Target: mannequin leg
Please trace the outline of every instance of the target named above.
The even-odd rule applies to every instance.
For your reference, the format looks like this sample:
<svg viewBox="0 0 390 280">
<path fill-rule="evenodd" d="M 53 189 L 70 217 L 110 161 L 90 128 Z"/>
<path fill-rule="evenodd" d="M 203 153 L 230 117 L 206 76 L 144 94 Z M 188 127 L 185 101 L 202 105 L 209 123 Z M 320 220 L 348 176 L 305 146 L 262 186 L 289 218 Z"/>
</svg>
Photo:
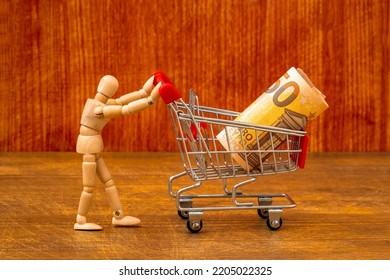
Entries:
<svg viewBox="0 0 390 280">
<path fill-rule="evenodd" d="M 97 167 L 97 174 L 99 178 L 105 186 L 107 195 L 113 212 L 113 216 L 112 221 L 113 225 L 124 226 L 134 226 L 140 224 L 140 220 L 137 218 L 129 216 L 124 216 L 124 215 L 117 188 L 111 177 L 110 173 L 103 159 L 98 154 L 96 159 Z"/>
<path fill-rule="evenodd" d="M 88 212 L 89 208 L 91 204 L 92 196 L 93 191 L 96 185 L 96 159 L 95 155 L 84 155 L 83 158 L 82 168 L 83 178 L 83 190 L 81 194 L 78 210 L 78 213 L 75 225 L 74 224 L 74 229 L 79 230 L 100 230 L 103 228 L 97 224 L 91 223 L 87 223 L 86 216 Z"/>
</svg>

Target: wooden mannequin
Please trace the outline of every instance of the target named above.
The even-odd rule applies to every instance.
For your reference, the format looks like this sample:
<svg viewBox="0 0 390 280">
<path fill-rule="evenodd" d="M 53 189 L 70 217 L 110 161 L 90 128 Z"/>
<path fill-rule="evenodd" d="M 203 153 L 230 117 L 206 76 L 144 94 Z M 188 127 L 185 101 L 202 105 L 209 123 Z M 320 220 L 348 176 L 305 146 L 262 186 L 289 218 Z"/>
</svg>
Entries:
<svg viewBox="0 0 390 280">
<path fill-rule="evenodd" d="M 103 159 L 100 154 L 103 150 L 103 141 L 101 136 L 101 132 L 104 126 L 109 122 L 110 118 L 123 116 L 136 113 L 145 109 L 154 104 L 159 96 L 159 90 L 161 86 L 165 81 L 170 82 L 162 72 L 154 72 L 159 74 L 154 74 L 145 84 L 142 89 L 122 96 L 116 99 L 110 99 L 118 89 L 118 82 L 115 77 L 107 75 L 101 79 L 94 99 L 88 99 L 85 105 L 80 124 L 80 133 L 77 142 L 77 152 L 83 155 L 82 171 L 83 177 L 83 190 L 81 194 L 76 221 L 74 228 L 76 230 L 101 230 L 102 226 L 92 223 L 88 223 L 86 218 L 91 202 L 93 191 L 97 183 L 96 175 L 105 186 L 106 191 L 113 213 L 112 224 L 118 226 L 134 226 L 140 224 L 140 219 L 133 217 L 124 215 L 117 188 Z"/>
</svg>

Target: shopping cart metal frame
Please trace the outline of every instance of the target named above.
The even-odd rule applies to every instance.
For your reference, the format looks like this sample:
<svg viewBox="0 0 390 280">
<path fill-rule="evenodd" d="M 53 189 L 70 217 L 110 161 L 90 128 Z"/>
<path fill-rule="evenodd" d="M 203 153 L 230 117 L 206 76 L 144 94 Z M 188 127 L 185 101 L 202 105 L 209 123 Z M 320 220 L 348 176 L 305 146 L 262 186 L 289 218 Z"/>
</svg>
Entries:
<svg viewBox="0 0 390 280">
<path fill-rule="evenodd" d="M 257 176 L 261 176 L 295 171 L 299 167 L 303 168 L 306 154 L 307 142 L 306 132 L 240 122 L 233 120 L 241 113 L 237 112 L 199 105 L 198 96 L 194 91 L 189 90 L 189 102 L 185 103 L 182 98 L 165 98 L 170 114 L 176 139 L 184 168 L 183 172 L 171 176 L 168 182 L 168 194 L 176 200 L 176 208 L 180 217 L 187 220 L 187 227 L 189 231 L 195 233 L 200 231 L 203 226 L 202 216 L 204 211 L 244 210 L 256 209 L 260 217 L 266 220 L 267 227 L 272 230 L 278 230 L 282 225 L 282 215 L 283 209 L 296 207 L 294 200 L 288 195 L 284 193 L 273 193 L 269 194 L 255 193 L 244 193 L 240 188 L 255 181 Z M 215 135 L 224 130 L 227 137 L 231 137 L 227 131 L 228 127 L 233 127 L 240 131 L 241 138 L 244 144 L 244 134 L 248 129 L 255 132 L 257 142 L 267 136 L 269 148 L 260 147 L 248 150 L 244 148 L 238 149 L 229 147 L 225 149 L 219 142 Z M 222 180 L 222 192 L 210 194 L 194 193 L 202 184 L 202 182 L 211 180 Z M 222 206 L 218 205 L 202 207 L 193 207 L 194 199 L 216 199 L 215 198 L 228 199 L 229 204 Z M 188 175 L 194 183 L 175 190 L 174 181 Z M 248 157 L 259 156 L 259 166 L 252 170 L 248 163 Z M 240 154 L 246 161 L 246 168 L 238 165 L 234 159 L 233 154 Z M 243 178 L 243 182 L 236 183 L 229 191 L 226 181 L 232 178 Z M 276 137 L 284 138 L 283 145 L 274 146 Z M 275 204 L 275 199 L 283 201 Z"/>
</svg>

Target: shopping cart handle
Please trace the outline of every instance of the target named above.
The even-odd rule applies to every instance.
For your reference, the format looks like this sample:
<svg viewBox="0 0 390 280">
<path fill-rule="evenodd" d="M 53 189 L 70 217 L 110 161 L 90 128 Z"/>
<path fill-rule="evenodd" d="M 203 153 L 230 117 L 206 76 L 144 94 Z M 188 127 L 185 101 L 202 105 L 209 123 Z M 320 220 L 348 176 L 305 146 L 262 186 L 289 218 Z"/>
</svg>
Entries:
<svg viewBox="0 0 390 280">
<path fill-rule="evenodd" d="M 154 78 L 153 85 L 156 86 L 159 82 L 172 84 L 172 83 L 168 77 L 160 70 L 157 70 L 151 75 L 155 77 Z"/>
<path fill-rule="evenodd" d="M 155 86 L 161 82 L 162 84 L 159 90 L 159 94 L 160 96 L 166 104 L 169 104 L 174 101 L 181 98 L 181 95 L 179 91 L 175 88 L 169 78 L 160 70 L 153 72 L 154 79 L 153 82 L 154 87 Z"/>
<path fill-rule="evenodd" d="M 160 96 L 166 104 L 169 104 L 176 100 L 180 99 L 181 98 L 181 94 L 179 92 L 173 85 L 169 83 L 165 83 L 160 87 L 159 92 Z"/>
<path fill-rule="evenodd" d="M 300 147 L 301 151 L 299 154 L 298 159 L 298 164 L 299 168 L 303 169 L 305 166 L 306 157 L 307 153 L 308 145 L 308 137 L 307 135 L 303 135 L 305 136 L 301 137 Z"/>
</svg>

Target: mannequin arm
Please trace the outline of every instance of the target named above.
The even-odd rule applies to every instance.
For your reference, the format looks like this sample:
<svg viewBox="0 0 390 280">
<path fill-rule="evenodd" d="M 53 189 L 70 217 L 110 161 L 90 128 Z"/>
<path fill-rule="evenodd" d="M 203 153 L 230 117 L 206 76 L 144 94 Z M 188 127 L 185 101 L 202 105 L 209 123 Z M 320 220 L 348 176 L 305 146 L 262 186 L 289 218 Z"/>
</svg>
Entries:
<svg viewBox="0 0 390 280">
<path fill-rule="evenodd" d="M 122 106 L 130 103 L 136 100 L 147 97 L 151 92 L 153 88 L 154 82 L 154 76 L 151 76 L 141 89 L 124 95 L 116 99 L 108 99 L 107 103 L 105 104 L 110 105 L 120 105 Z"/>
<path fill-rule="evenodd" d="M 150 95 L 146 97 L 133 99 L 129 98 L 126 100 L 134 100 L 125 105 L 109 105 L 98 107 L 94 110 L 95 115 L 100 116 L 107 118 L 111 118 L 134 114 L 146 109 L 154 104 L 159 97 L 159 90 L 161 86 L 161 81 L 153 89 Z M 130 96 L 133 98 L 134 96 L 138 97 L 139 95 L 135 95 L 131 93 L 126 96 Z"/>
</svg>

